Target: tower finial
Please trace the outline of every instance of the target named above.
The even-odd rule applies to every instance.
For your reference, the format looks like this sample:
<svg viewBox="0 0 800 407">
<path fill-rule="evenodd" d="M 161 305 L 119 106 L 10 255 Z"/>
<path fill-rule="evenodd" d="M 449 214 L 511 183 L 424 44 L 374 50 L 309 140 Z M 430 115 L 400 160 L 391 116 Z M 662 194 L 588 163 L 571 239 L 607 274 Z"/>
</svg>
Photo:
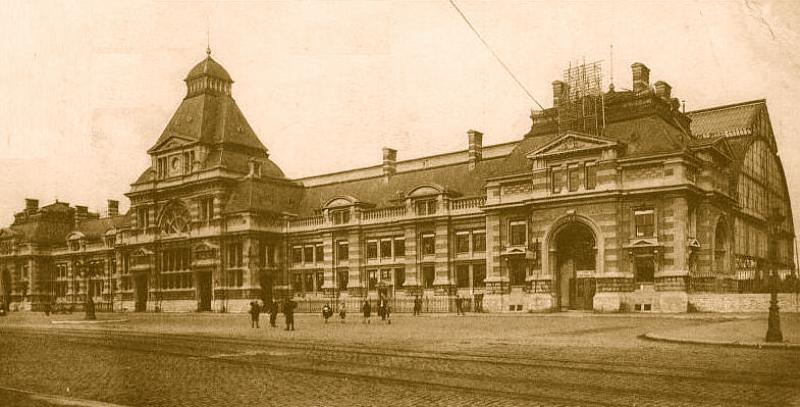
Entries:
<svg viewBox="0 0 800 407">
<path fill-rule="evenodd" d="M 209 58 L 211 54 L 210 41 L 210 25 L 207 17 L 207 44 L 206 53 Z"/>
<path fill-rule="evenodd" d="M 613 44 L 614 43 L 610 44 L 610 81 L 609 90 L 613 91 L 614 90 L 614 86 L 613 67 L 614 69 L 613 60 Z"/>
</svg>

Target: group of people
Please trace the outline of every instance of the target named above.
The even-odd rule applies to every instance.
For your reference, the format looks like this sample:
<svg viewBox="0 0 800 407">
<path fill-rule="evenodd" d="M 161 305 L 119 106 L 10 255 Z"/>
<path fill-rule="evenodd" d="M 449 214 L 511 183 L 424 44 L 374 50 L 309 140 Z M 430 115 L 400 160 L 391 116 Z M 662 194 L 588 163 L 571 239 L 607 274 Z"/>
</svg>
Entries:
<svg viewBox="0 0 800 407">
<path fill-rule="evenodd" d="M 382 320 L 387 322 L 387 324 L 391 324 L 390 313 L 391 315 L 391 309 L 386 298 L 382 297 L 378 300 L 377 311 L 378 315 Z M 361 310 L 363 315 L 363 324 L 370 324 L 371 320 L 372 306 L 369 300 L 364 300 L 361 306 Z"/>
<path fill-rule="evenodd" d="M 268 307 L 270 327 L 276 327 L 277 317 L 278 313 L 282 310 L 284 315 L 286 328 L 283 330 L 294 331 L 294 310 L 296 307 L 296 303 L 290 298 L 286 298 L 284 301 L 282 306 L 276 301 L 271 301 Z M 260 315 L 267 307 L 267 305 L 263 305 L 260 301 L 250 301 L 251 328 L 259 328 L 259 321 Z"/>
</svg>

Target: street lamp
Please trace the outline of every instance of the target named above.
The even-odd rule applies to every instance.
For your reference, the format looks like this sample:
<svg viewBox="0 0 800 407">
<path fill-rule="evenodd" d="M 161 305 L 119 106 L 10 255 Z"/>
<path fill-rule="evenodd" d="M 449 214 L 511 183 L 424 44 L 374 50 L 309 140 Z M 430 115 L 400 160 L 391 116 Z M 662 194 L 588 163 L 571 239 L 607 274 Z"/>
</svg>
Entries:
<svg viewBox="0 0 800 407">
<path fill-rule="evenodd" d="M 773 208 L 773 212 L 768 219 L 768 227 L 770 234 L 770 256 L 769 263 L 771 267 L 772 278 L 771 285 L 771 293 L 768 322 L 768 329 L 766 335 L 766 342 L 782 342 L 783 338 L 780 326 L 780 321 L 778 301 L 778 280 L 776 262 L 777 253 L 775 239 L 779 230 L 779 226 L 784 218 L 781 214 L 779 208 Z"/>
</svg>

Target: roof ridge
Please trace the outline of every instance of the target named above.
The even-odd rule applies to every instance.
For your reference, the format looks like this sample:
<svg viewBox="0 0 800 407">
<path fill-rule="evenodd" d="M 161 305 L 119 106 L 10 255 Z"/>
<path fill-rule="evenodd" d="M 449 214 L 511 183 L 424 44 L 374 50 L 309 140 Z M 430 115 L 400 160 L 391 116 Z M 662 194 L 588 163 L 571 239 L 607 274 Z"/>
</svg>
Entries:
<svg viewBox="0 0 800 407">
<path fill-rule="evenodd" d="M 687 112 L 684 114 L 690 115 L 696 113 L 702 113 L 710 111 L 716 111 L 730 109 L 734 108 L 748 106 L 746 105 L 765 104 L 767 99 L 756 99 L 748 101 L 734 103 L 723 105 L 699 109 Z"/>
</svg>

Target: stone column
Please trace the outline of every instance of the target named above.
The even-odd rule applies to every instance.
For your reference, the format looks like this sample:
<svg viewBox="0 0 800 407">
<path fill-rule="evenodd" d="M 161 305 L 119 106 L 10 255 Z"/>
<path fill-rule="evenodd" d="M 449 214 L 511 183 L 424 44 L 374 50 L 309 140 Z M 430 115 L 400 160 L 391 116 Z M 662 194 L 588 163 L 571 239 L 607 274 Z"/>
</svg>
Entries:
<svg viewBox="0 0 800 407">
<path fill-rule="evenodd" d="M 322 287 L 325 297 L 334 297 L 336 285 L 334 267 L 334 258 L 335 254 L 334 247 L 335 244 L 333 234 L 332 232 L 327 232 L 323 234 L 323 249 L 324 259 L 322 263 L 324 275 L 324 281 Z"/>
<path fill-rule="evenodd" d="M 366 295 L 366 283 L 363 279 L 362 272 L 364 261 L 364 249 L 362 246 L 362 238 L 360 230 L 357 229 L 350 231 L 348 239 L 349 249 L 349 268 L 348 293 L 354 297 L 360 297 Z"/>
<path fill-rule="evenodd" d="M 435 226 L 435 264 L 434 262 L 435 272 L 434 286 L 437 295 L 452 295 L 454 288 L 450 274 L 450 246 L 449 221 L 438 221 Z"/>
<path fill-rule="evenodd" d="M 417 246 L 418 240 L 416 226 L 412 224 L 404 227 L 405 247 L 405 274 L 406 272 L 404 287 L 408 295 L 413 296 L 421 293 L 422 288 L 420 283 L 421 279 L 419 275 L 419 270 L 417 262 L 418 258 L 417 253 Z"/>
<path fill-rule="evenodd" d="M 504 292 L 509 289 L 509 281 L 508 277 L 502 274 L 501 255 L 502 248 L 501 243 L 501 224 L 499 215 L 494 213 L 486 215 L 486 262 L 487 276 L 485 281 L 486 285 L 486 293 L 484 299 L 484 310 L 491 312 L 499 312 L 503 310 L 505 297 Z"/>
</svg>

